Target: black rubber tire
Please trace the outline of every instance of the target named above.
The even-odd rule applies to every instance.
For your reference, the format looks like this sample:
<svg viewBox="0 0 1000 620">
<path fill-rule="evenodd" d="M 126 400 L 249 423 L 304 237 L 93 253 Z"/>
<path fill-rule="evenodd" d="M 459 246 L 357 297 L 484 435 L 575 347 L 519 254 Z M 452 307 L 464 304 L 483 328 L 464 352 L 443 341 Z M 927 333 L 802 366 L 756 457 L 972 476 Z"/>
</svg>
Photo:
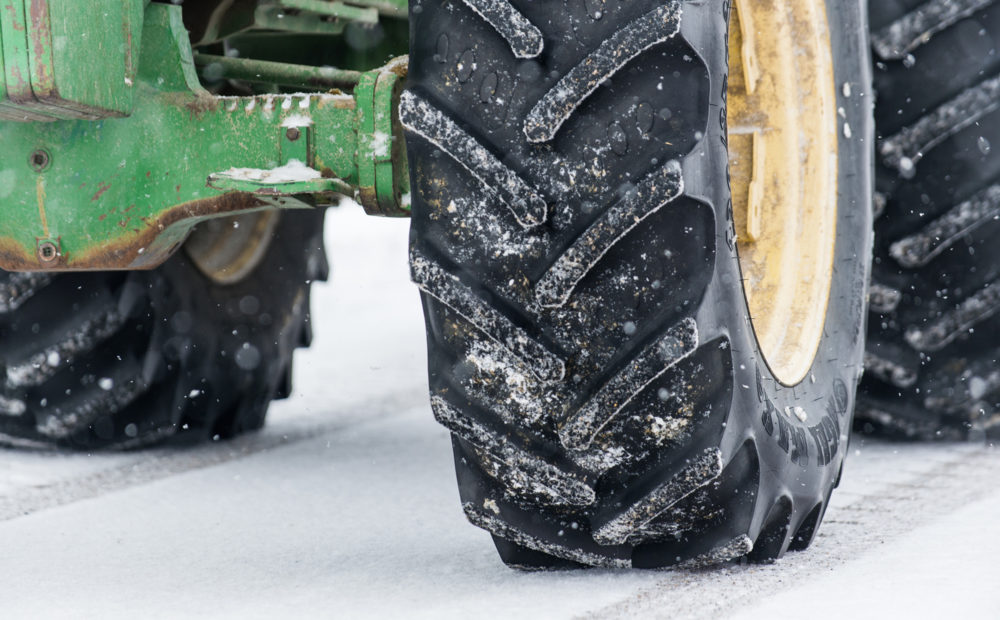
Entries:
<svg viewBox="0 0 1000 620">
<path fill-rule="evenodd" d="M 728 2 L 583 1 L 568 2 L 413 0 L 409 86 L 401 105 L 412 176 L 411 272 L 422 293 L 428 333 L 429 381 L 435 418 L 451 430 L 461 499 L 469 520 L 492 533 L 504 562 L 527 569 L 585 565 L 650 567 L 711 563 L 744 556 L 765 561 L 810 544 L 841 468 L 863 354 L 864 312 L 871 244 L 870 64 L 862 2 L 829 2 L 837 82 L 838 100 L 854 138 L 841 137 L 835 273 L 823 340 L 808 380 L 789 388 L 777 383 L 760 356 L 748 317 L 732 230 L 725 141 Z M 602 45 L 618 47 L 615 59 L 662 38 L 639 53 L 593 91 L 580 84 L 582 104 L 562 107 L 567 119 L 528 113 L 570 70 Z M 603 74 L 607 68 L 591 55 L 588 68 Z M 790 414 L 796 406 L 808 413 L 806 424 Z"/>
<path fill-rule="evenodd" d="M 997 435 L 1000 409 L 1000 371 L 997 364 L 1000 334 L 1000 249 L 995 240 L 1000 231 L 1000 55 L 995 54 L 1000 38 L 1000 2 L 978 0 L 919 2 L 912 0 L 879 0 L 870 6 L 877 97 L 876 120 L 879 147 L 876 204 L 884 210 L 876 222 L 876 239 L 865 377 L 859 399 L 857 426 L 860 430 L 911 439 L 959 439 Z"/>
<path fill-rule="evenodd" d="M 16 446 L 56 445 L 79 449 L 130 448 L 167 441 L 189 443 L 232 436 L 262 426 L 269 401 L 289 394 L 293 349 L 310 344 L 309 299 L 311 281 L 326 278 L 327 268 L 322 234 L 324 209 L 282 213 L 273 238 L 260 264 L 238 283 L 222 286 L 206 278 L 181 250 L 160 267 L 150 271 L 71 273 L 62 274 L 0 273 L 0 356 L 6 376 L 0 396 L 0 444 Z"/>
</svg>

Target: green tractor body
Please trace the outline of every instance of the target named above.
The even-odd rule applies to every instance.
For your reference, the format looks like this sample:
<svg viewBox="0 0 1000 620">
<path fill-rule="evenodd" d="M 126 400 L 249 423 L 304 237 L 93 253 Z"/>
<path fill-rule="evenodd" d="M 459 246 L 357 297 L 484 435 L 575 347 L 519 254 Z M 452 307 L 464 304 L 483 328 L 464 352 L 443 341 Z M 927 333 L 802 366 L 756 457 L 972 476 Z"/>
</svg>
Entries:
<svg viewBox="0 0 1000 620">
<path fill-rule="evenodd" d="M 404 152 L 395 110 L 406 69 L 405 57 L 367 71 L 273 61 L 293 42 L 306 41 L 300 48 L 321 47 L 346 38 L 365 48 L 375 35 L 385 37 L 378 18 L 405 16 L 405 3 L 397 1 L 344 3 L 309 0 L 210 2 L 182 14 L 181 6 L 137 0 L 103 0 L 85 3 L 62 0 L 4 0 L 0 17 L 0 47 L 3 69 L 0 79 L 0 169 L 0 267 L 10 271 L 139 269 L 156 267 L 171 255 L 200 220 L 264 209 L 311 208 L 334 201 L 337 194 L 355 197 L 370 214 L 408 216 L 402 197 L 408 187 Z M 262 50 L 261 58 L 240 57 L 241 49 Z M 405 49 L 405 36 L 387 46 Z"/>
</svg>

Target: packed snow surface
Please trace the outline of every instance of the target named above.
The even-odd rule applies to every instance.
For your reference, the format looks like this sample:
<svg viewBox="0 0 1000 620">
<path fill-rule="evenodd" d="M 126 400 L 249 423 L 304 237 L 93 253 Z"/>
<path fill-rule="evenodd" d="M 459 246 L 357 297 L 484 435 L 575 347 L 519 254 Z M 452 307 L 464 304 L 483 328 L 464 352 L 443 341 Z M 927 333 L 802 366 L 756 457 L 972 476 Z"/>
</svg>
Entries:
<svg viewBox="0 0 1000 620">
<path fill-rule="evenodd" d="M 293 398 L 274 404 L 264 432 L 196 448 L 92 455 L 20 451 L 0 452 L 0 618 L 156 618 L 160 617 L 307 618 L 772 618 L 806 615 L 810 618 L 884 617 L 888 618 L 995 617 L 1000 595 L 992 580 L 1000 550 L 1000 452 L 982 444 L 892 445 L 855 437 L 843 479 L 813 547 L 772 564 L 685 571 L 588 570 L 550 573 L 519 573 L 501 565 L 488 534 L 467 524 L 455 485 L 449 434 L 433 420 L 426 391 L 424 333 L 416 287 L 407 281 L 407 223 L 367 217 L 350 205 L 329 213 L 327 234 L 333 268 L 332 282 L 314 287 L 314 347 L 297 355 Z"/>
</svg>

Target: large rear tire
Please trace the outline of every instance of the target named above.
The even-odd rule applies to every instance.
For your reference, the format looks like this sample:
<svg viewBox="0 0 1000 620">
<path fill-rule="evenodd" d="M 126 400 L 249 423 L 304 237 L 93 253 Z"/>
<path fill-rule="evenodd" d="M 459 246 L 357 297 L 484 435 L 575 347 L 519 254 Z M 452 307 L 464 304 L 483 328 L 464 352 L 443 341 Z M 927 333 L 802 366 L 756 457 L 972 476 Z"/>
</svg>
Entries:
<svg viewBox="0 0 1000 620">
<path fill-rule="evenodd" d="M 876 222 L 876 244 L 865 377 L 858 408 L 859 429 L 912 439 L 957 439 L 998 435 L 1000 428 L 1000 374 L 996 367 L 1000 345 L 1000 246 L 995 242 L 1000 230 L 1000 59 L 995 52 L 1000 35 L 1000 3 L 981 0 L 917 3 L 901 0 L 871 2 L 872 43 L 875 54 L 876 122 L 878 134 L 877 203 L 883 213 Z"/>
<path fill-rule="evenodd" d="M 740 75 L 729 72 L 729 2 L 577 0 L 559 5 L 513 0 L 411 1 L 411 65 L 400 115 L 407 134 L 413 193 L 411 275 L 421 289 L 427 325 L 431 401 L 436 418 L 451 431 L 461 498 L 469 520 L 492 533 L 502 559 L 513 567 L 548 568 L 584 565 L 650 567 L 718 562 L 745 556 L 767 561 L 811 543 L 841 469 L 863 355 L 864 309 L 870 252 L 870 73 L 862 2 L 739 3 L 743 19 L 757 22 L 743 33 Z M 817 63 L 794 79 L 812 79 L 816 94 L 756 102 L 745 79 L 775 80 L 757 92 L 773 92 L 792 81 L 778 67 L 758 66 L 753 32 L 767 32 L 788 43 L 791 31 L 812 33 L 793 54 L 783 47 L 783 62 Z M 751 126 L 755 110 L 787 114 L 795 155 L 729 145 L 754 132 L 727 128 L 727 96 L 741 98 L 728 117 Z M 813 183 L 776 187 L 751 181 L 759 167 L 733 157 L 759 157 L 763 176 L 786 179 L 782 172 L 831 173 L 817 182 L 825 191 L 804 203 L 830 205 L 811 226 L 800 213 L 772 210 L 782 192 L 799 198 Z M 771 296 L 761 265 L 814 266 L 824 279 L 817 286 L 782 273 L 773 289 L 804 294 Z M 825 167 L 806 165 L 810 145 L 795 142 L 801 135 L 837 154 Z M 793 311 L 809 329 L 776 330 L 769 318 Z M 790 98 L 821 108 L 819 125 L 803 123 Z M 757 129 L 764 143 L 783 127 L 775 118 Z M 800 261 L 785 261 L 796 239 L 809 239 Z M 727 182 L 732 160 L 734 191 Z"/>
<path fill-rule="evenodd" d="M 255 240 L 261 253 L 251 259 L 226 250 L 232 239 L 213 234 L 215 251 L 181 251 L 153 271 L 58 274 L 0 273 L 0 357 L 5 373 L 0 395 L 0 444 L 19 446 L 57 445 L 79 449 L 130 448 L 166 441 L 191 443 L 216 438 L 227 438 L 262 426 L 270 400 L 289 395 L 293 349 L 309 344 L 309 293 L 312 280 L 325 279 L 327 270 L 322 236 L 324 209 L 284 213 Z M 253 226 L 265 220 L 253 215 L 224 220 L 226 226 Z M 229 254 L 228 264 L 249 267 L 235 279 L 222 268 Z"/>
</svg>

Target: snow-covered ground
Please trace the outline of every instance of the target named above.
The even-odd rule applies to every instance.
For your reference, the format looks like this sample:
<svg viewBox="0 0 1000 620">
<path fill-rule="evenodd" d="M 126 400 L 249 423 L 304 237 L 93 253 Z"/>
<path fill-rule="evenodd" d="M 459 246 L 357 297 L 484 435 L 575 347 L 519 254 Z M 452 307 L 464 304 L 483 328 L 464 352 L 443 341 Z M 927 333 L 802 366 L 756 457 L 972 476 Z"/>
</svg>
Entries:
<svg viewBox="0 0 1000 620">
<path fill-rule="evenodd" d="M 845 476 L 814 546 L 769 566 L 735 566 L 699 572 L 613 571 L 593 570 L 552 573 L 519 573 L 502 566 L 486 533 L 466 524 L 459 505 L 447 433 L 433 422 L 426 399 L 423 326 L 416 290 L 407 280 L 406 251 L 407 222 L 369 218 L 349 206 L 329 213 L 327 234 L 334 270 L 331 283 L 315 287 L 315 347 L 297 355 L 295 397 L 273 405 L 265 431 L 229 442 L 183 450 L 94 455 L 0 452 L 0 618 L 235 617 L 431 618 L 800 617 L 998 617 L 1000 607 L 995 562 L 1000 553 L 1000 452 L 981 445 L 898 445 L 854 439 Z"/>
</svg>

